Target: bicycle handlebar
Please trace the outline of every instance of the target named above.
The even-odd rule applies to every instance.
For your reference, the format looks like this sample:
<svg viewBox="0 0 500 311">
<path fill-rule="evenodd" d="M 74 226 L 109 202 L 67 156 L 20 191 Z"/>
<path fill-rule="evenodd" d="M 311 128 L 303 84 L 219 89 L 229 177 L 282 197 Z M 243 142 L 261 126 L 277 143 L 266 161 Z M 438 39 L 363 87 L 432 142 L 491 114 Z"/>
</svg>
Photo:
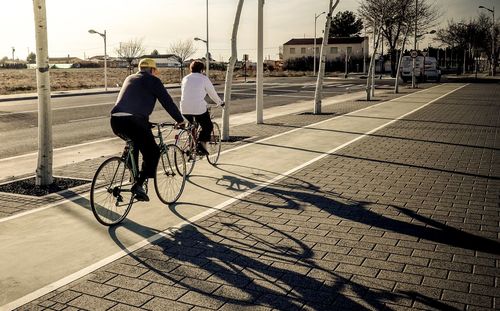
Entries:
<svg viewBox="0 0 500 311">
<path fill-rule="evenodd" d="M 160 128 L 169 127 L 175 127 L 177 124 L 178 123 L 164 122 L 155 123 L 153 122 L 149 122 L 151 128 L 160 127 Z"/>
</svg>

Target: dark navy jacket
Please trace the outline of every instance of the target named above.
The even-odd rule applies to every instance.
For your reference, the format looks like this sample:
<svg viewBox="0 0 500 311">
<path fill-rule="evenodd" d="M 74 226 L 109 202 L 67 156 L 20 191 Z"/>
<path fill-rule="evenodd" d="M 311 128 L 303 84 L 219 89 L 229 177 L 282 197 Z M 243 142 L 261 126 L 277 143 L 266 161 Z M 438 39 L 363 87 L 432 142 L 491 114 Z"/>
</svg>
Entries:
<svg viewBox="0 0 500 311">
<path fill-rule="evenodd" d="M 111 112 L 112 114 L 119 112 L 129 113 L 135 116 L 149 120 L 149 116 L 153 111 L 157 99 L 165 109 L 176 122 L 182 122 L 183 118 L 179 110 L 159 78 L 147 72 L 139 72 L 129 76 L 126 78 L 118 96 L 117 101 Z"/>
</svg>

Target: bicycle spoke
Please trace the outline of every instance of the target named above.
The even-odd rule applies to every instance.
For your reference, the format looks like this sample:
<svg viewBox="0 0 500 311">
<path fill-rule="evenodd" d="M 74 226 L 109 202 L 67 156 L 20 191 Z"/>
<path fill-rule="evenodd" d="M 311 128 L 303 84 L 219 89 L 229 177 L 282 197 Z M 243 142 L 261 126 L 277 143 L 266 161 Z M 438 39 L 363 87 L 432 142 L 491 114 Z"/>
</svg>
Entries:
<svg viewBox="0 0 500 311">
<path fill-rule="evenodd" d="M 215 165 L 218 161 L 220 155 L 221 147 L 221 136 L 220 129 L 217 123 L 213 122 L 213 129 L 211 133 L 210 141 L 208 143 L 208 149 L 209 155 L 207 155 L 207 160 L 213 165 Z"/>
<path fill-rule="evenodd" d="M 163 203 L 168 204 L 175 202 L 181 195 L 185 185 L 186 167 L 185 159 L 181 149 L 175 145 L 171 144 L 164 147 L 161 153 L 160 161 L 159 161 L 154 184 L 155 185 L 155 189 L 159 198 Z"/>
<path fill-rule="evenodd" d="M 130 170 L 124 164 L 121 158 L 117 157 L 113 157 L 103 162 L 96 172 L 91 187 L 91 204 L 92 210 L 97 220 L 104 225 L 113 225 L 122 221 L 128 213 L 132 204 L 133 196 L 131 192 L 131 182 L 133 179 Z"/>
</svg>

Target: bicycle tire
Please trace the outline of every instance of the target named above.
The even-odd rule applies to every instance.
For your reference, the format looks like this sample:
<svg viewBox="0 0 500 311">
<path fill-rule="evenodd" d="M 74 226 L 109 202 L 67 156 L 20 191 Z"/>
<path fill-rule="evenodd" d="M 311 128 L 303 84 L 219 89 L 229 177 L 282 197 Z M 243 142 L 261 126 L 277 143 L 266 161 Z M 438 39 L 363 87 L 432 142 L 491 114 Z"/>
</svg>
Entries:
<svg viewBox="0 0 500 311">
<path fill-rule="evenodd" d="M 208 145 L 208 151 L 210 153 L 206 156 L 209 163 L 213 165 L 217 164 L 220 155 L 221 149 L 221 135 L 220 128 L 218 124 L 214 122 L 213 125 L 213 129 L 210 136 L 210 140 L 207 145 Z"/>
<path fill-rule="evenodd" d="M 177 136 L 175 144 L 177 146 L 181 149 L 184 156 L 186 165 L 185 176 L 187 176 L 193 171 L 197 158 L 196 152 L 194 149 L 195 147 L 193 142 L 192 144 L 192 137 L 188 130 L 181 130 Z"/>
<path fill-rule="evenodd" d="M 130 169 L 126 167 L 125 163 L 121 157 L 113 157 L 106 160 L 100 165 L 95 174 L 92 181 L 90 195 L 90 201 L 92 212 L 99 223 L 108 226 L 116 225 L 125 219 L 129 212 L 133 203 L 134 196 L 131 191 L 133 180 L 133 175 Z"/>
<path fill-rule="evenodd" d="M 161 202 L 168 204 L 175 203 L 181 195 L 185 186 L 186 176 L 186 165 L 182 150 L 174 144 L 168 144 L 162 148 L 154 181 L 154 185 L 157 195 Z"/>
</svg>

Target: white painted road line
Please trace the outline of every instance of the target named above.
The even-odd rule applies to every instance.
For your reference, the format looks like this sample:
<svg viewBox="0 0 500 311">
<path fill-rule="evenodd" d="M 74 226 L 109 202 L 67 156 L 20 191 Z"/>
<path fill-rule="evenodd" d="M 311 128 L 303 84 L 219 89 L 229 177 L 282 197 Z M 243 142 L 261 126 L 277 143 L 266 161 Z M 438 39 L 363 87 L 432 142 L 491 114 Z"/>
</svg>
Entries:
<svg viewBox="0 0 500 311">
<path fill-rule="evenodd" d="M 114 102 L 106 102 L 104 103 L 100 103 L 83 105 L 64 107 L 52 108 L 52 111 L 65 110 L 75 109 L 82 108 L 99 106 L 110 105 L 114 104 Z M 11 115 L 21 114 L 34 113 L 38 113 L 38 108 L 37 110 L 33 110 L 19 111 L 12 112 L 0 113 L 0 116 Z"/>
</svg>

